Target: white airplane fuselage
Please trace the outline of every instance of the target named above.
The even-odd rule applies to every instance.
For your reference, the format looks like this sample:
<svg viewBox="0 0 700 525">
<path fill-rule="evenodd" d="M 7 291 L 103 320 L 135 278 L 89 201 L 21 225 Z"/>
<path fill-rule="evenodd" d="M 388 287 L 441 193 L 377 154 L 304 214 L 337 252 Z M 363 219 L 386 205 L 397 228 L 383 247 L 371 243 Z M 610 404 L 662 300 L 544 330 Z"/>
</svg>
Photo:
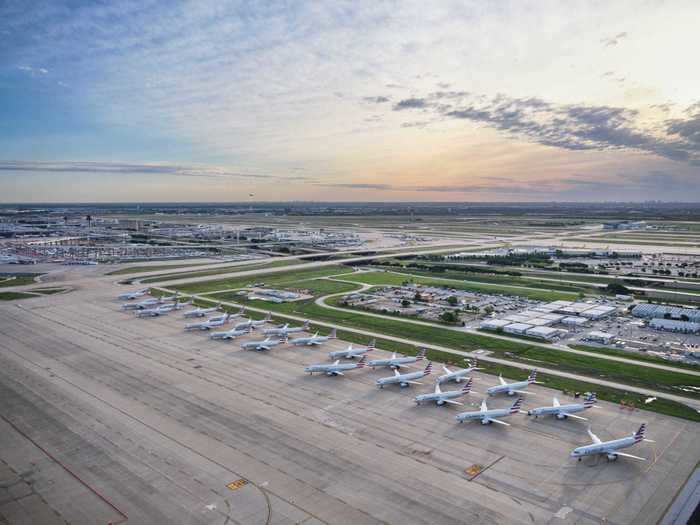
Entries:
<svg viewBox="0 0 700 525">
<path fill-rule="evenodd" d="M 437 378 L 437 381 L 440 383 L 451 381 L 461 382 L 468 375 L 475 369 L 473 368 L 466 368 L 468 369 L 463 369 L 450 372 L 442 375 Z"/>
<path fill-rule="evenodd" d="M 584 456 L 602 454 L 607 455 L 609 459 L 615 459 L 615 451 L 632 446 L 638 442 L 633 435 L 626 437 L 614 440 L 582 446 L 575 449 L 571 452 L 571 456 L 579 458 Z"/>
<path fill-rule="evenodd" d="M 484 411 L 469 411 L 460 413 L 455 416 L 455 419 L 460 422 L 467 420 L 473 420 L 477 419 L 481 420 L 481 423 L 485 425 L 491 423 L 490 419 L 497 418 L 507 417 L 511 415 L 511 408 L 504 408 L 502 409 L 492 409 Z"/>
<path fill-rule="evenodd" d="M 456 391 L 450 391 L 435 393 L 422 394 L 415 397 L 415 401 L 419 404 L 425 401 L 435 401 L 439 405 L 445 405 L 446 400 L 461 397 L 465 394 L 461 389 Z"/>
<path fill-rule="evenodd" d="M 399 367 L 418 362 L 418 358 L 414 356 L 410 356 L 408 357 L 394 358 L 380 359 L 369 361 L 367 364 L 372 367 L 386 366 L 393 367 Z"/>
<path fill-rule="evenodd" d="M 382 389 L 384 385 L 395 384 L 400 384 L 401 387 L 407 387 L 410 383 L 412 381 L 423 378 L 426 374 L 422 371 L 396 375 L 378 379 L 375 383 Z"/>
<path fill-rule="evenodd" d="M 329 352 L 328 355 L 330 359 L 342 359 L 340 358 L 352 359 L 358 356 L 362 356 L 373 349 L 367 348 L 353 348 L 345 350 Z"/>
<path fill-rule="evenodd" d="M 341 372 L 358 368 L 358 365 L 355 363 L 336 363 L 332 364 L 316 364 L 305 367 L 305 372 L 309 372 L 311 375 L 315 372 L 321 372 L 331 376 L 337 375 Z"/>
<path fill-rule="evenodd" d="M 530 383 L 528 380 L 506 384 L 493 386 L 487 389 L 487 395 L 495 395 L 501 393 L 506 393 L 509 395 L 515 395 L 517 390 L 522 390 L 528 387 Z"/>
<path fill-rule="evenodd" d="M 572 414 L 584 411 L 587 407 L 579 403 L 571 404 L 556 406 L 540 407 L 527 410 L 527 415 L 533 415 L 537 416 L 542 415 L 552 415 L 560 419 L 566 419 L 567 414 Z"/>
</svg>

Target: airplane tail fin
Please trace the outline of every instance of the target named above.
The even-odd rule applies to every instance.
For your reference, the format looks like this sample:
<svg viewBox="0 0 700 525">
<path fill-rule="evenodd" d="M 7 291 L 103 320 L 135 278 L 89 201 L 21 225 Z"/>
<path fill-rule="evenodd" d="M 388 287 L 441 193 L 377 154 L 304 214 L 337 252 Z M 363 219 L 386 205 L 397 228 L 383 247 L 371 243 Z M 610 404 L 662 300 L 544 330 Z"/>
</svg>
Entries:
<svg viewBox="0 0 700 525">
<path fill-rule="evenodd" d="M 333 328 L 330 333 L 328 337 L 330 338 L 328 339 L 335 339 L 336 337 L 336 328 Z"/>
<path fill-rule="evenodd" d="M 367 349 L 370 350 L 374 349 L 376 344 L 376 340 L 377 339 L 373 338 L 368 342 L 367 347 Z"/>
<path fill-rule="evenodd" d="M 510 414 L 514 414 L 519 412 L 522 406 L 523 401 L 523 397 L 518 397 L 510 409 Z"/>
<path fill-rule="evenodd" d="M 358 368 L 364 368 L 366 365 L 366 357 L 364 354 L 361 359 L 358 362 L 356 366 Z"/>
<path fill-rule="evenodd" d="M 597 397 L 595 392 L 593 392 L 586 396 L 586 397 L 583 404 L 585 409 L 587 409 L 593 407 L 597 400 Z"/>
<path fill-rule="evenodd" d="M 528 377 L 528 383 L 534 383 L 536 382 L 537 370 L 535 369 L 533 369 L 530 373 Z"/>
<path fill-rule="evenodd" d="M 432 371 L 432 362 L 428 362 L 428 363 L 424 371 L 424 376 L 430 375 Z"/>
<path fill-rule="evenodd" d="M 424 348 L 423 347 L 417 355 L 417 360 L 419 361 L 425 359 L 426 355 L 426 349 Z"/>
<path fill-rule="evenodd" d="M 302 327 L 305 331 L 308 328 L 309 324 L 309 320 L 308 319 L 304 321 Z"/>
<path fill-rule="evenodd" d="M 634 435 L 634 439 L 637 443 L 643 440 L 644 440 L 644 436 L 646 431 L 646 423 L 642 423 L 641 425 Z"/>
<path fill-rule="evenodd" d="M 469 393 L 471 389 L 473 383 L 473 379 L 471 377 L 465 384 L 462 389 L 462 394 L 465 395 Z"/>
</svg>

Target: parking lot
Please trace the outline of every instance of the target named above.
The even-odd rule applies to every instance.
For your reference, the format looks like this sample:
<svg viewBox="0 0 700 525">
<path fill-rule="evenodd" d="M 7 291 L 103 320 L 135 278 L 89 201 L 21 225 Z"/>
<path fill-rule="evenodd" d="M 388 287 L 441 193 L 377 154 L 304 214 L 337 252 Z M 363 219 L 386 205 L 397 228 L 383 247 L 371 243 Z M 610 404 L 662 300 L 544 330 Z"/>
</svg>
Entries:
<svg viewBox="0 0 700 525">
<path fill-rule="evenodd" d="M 277 347 L 268 352 L 242 351 L 238 342 L 261 337 L 255 334 L 233 342 L 211 341 L 205 333 L 185 333 L 181 312 L 154 319 L 139 319 L 119 309 L 118 286 L 91 283 L 73 293 L 0 306 L 0 389 L 6 408 L 0 426 L 0 460 L 32 482 L 32 487 L 62 519 L 73 523 L 122 522 L 124 513 L 132 523 L 255 523 L 601 523 L 656 523 L 700 458 L 697 424 L 638 410 L 632 412 L 603 402 L 589 414 L 594 431 L 604 440 L 628 435 L 646 420 L 654 443 L 637 445 L 633 452 L 650 459 L 645 462 L 589 458 L 579 463 L 568 456 L 573 448 L 588 442 L 587 423 L 514 415 L 510 427 L 472 423 L 457 424 L 452 417 L 460 407 L 416 406 L 411 397 L 433 388 L 428 377 L 422 386 L 376 388 L 375 379 L 392 373 L 387 369 L 350 370 L 343 378 L 303 374 L 304 365 L 327 360 L 324 352 L 345 348 L 346 342 L 336 340 L 319 347 Z M 553 391 L 533 385 L 524 407 L 551 404 Z M 482 392 L 497 381 L 496 377 L 475 373 L 475 391 Z M 490 398 L 489 407 L 510 406 L 512 397 Z M 465 409 L 477 408 L 482 396 L 470 393 Z M 386 355 L 379 349 L 372 357 Z"/>
</svg>

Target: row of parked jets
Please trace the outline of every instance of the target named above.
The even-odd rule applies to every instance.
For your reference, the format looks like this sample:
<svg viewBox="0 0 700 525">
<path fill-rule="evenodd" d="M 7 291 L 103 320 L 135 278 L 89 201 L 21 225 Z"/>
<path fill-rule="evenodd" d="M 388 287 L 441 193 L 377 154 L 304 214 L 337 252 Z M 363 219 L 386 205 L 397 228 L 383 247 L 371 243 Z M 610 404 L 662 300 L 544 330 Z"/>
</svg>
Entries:
<svg viewBox="0 0 700 525">
<path fill-rule="evenodd" d="M 358 347 L 351 344 L 344 350 L 330 352 L 328 356 L 334 362 L 310 364 L 303 371 L 310 373 L 323 373 L 329 376 L 343 376 L 345 372 L 355 369 L 385 367 L 393 369 L 394 375 L 376 379 L 378 388 L 393 384 L 403 387 L 423 384 L 419 380 L 432 374 L 432 365 L 430 361 L 422 371 L 402 372 L 401 368 L 424 360 L 426 356 L 425 348 L 415 356 L 399 356 L 394 352 L 390 358 L 367 360 L 367 354 L 375 349 L 375 341 L 371 340 L 366 347 Z M 569 418 L 588 421 L 588 419 L 577 414 L 593 408 L 597 399 L 595 393 L 588 393 L 582 403 L 561 404 L 555 396 L 552 405 L 522 410 L 524 395 L 528 386 L 536 382 L 537 370 L 532 370 L 526 380 L 508 384 L 499 374 L 499 384 L 490 387 L 485 391 L 490 397 L 504 393 L 510 396 L 519 395 L 514 403 L 506 408 L 489 408 L 484 398 L 479 410 L 459 412 L 454 418 L 459 422 L 478 420 L 484 425 L 495 423 L 506 426 L 511 425 L 502 419 L 522 412 L 530 416 L 550 415 L 561 420 Z M 444 374 L 437 377 L 433 393 L 418 394 L 414 399 L 416 403 L 433 402 L 440 406 L 447 404 L 464 405 L 458 399 L 472 393 L 473 378 L 467 376 L 479 368 L 474 361 L 467 368 L 452 370 L 443 365 Z M 316 334 L 289 339 L 290 334 L 308 331 L 308 319 L 301 327 L 290 327 L 288 323 L 281 326 L 261 329 L 265 339 L 243 342 L 240 347 L 245 350 L 265 351 L 279 345 L 289 343 L 296 346 L 316 346 L 336 338 L 336 329 L 326 336 Z M 580 461 L 584 456 L 603 455 L 611 462 L 623 457 L 639 460 L 647 459 L 620 451 L 643 441 L 654 442 L 645 438 L 646 425 L 644 422 L 637 431 L 626 437 L 604 442 L 588 428 L 591 444 L 575 448 L 570 455 Z M 178 303 L 179 295 L 147 299 L 137 302 L 129 302 L 123 305 L 124 310 L 135 310 L 138 317 L 155 317 L 190 306 L 192 301 Z M 271 313 L 261 320 L 245 319 L 228 330 L 210 332 L 210 339 L 229 340 L 248 334 L 271 321 Z M 228 313 L 185 325 L 185 330 L 210 330 L 226 325 L 230 320 L 243 317 L 245 308 L 236 313 Z M 199 318 L 221 311 L 221 305 L 208 308 L 197 308 L 184 312 L 184 318 Z M 120 295 L 120 299 L 129 301 L 148 294 L 148 288 Z M 459 382 L 467 380 L 461 389 L 443 391 L 440 385 L 452 381 Z M 342 362 L 341 359 L 353 359 L 360 357 L 357 362 Z"/>
</svg>

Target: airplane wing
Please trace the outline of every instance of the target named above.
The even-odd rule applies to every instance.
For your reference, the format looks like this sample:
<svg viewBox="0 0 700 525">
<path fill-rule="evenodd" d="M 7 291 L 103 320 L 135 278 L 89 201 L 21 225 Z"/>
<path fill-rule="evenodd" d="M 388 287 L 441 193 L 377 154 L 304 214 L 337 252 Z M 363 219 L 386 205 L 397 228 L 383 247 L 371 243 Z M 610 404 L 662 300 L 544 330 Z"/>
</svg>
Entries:
<svg viewBox="0 0 700 525">
<path fill-rule="evenodd" d="M 503 376 L 499 375 L 499 380 L 501 385 L 505 385 L 508 383 L 501 377 Z"/>
<path fill-rule="evenodd" d="M 488 421 L 492 423 L 495 423 L 500 424 L 506 426 L 511 426 L 510 424 L 504 421 L 498 419 L 490 418 L 486 418 L 486 421 Z"/>
<path fill-rule="evenodd" d="M 457 401 L 456 401 L 448 399 L 445 399 L 444 402 L 456 405 L 463 405 L 465 404 Z"/>
<path fill-rule="evenodd" d="M 423 385 L 423 383 L 415 381 L 405 381 L 405 383 L 419 385 Z"/>
<path fill-rule="evenodd" d="M 483 413 L 484 412 L 488 409 L 485 398 L 484 400 L 483 398 L 480 409 Z"/>
<path fill-rule="evenodd" d="M 513 389 L 515 390 L 509 390 L 509 392 L 514 392 L 519 394 L 523 394 L 530 395 L 534 393 L 523 390 L 517 390 Z M 557 406 L 559 405 L 554 405 Z"/>
<path fill-rule="evenodd" d="M 339 371 L 338 371 L 333 372 L 337 375 L 342 376 L 346 375 L 344 373 Z"/>
<path fill-rule="evenodd" d="M 450 374 L 451 373 L 450 369 L 443 365 L 442 367 L 444 371 L 446 374 Z"/>
<path fill-rule="evenodd" d="M 265 350 L 270 350 L 270 346 L 266 345 L 260 345 L 256 348 L 260 349 Z"/>
<path fill-rule="evenodd" d="M 592 432 L 590 428 L 587 431 L 589 435 L 595 444 L 599 444 L 602 442 L 597 435 L 596 435 Z"/>
<path fill-rule="evenodd" d="M 334 365 L 338 365 L 340 362 L 339 358 L 338 360 L 337 360 L 332 364 Z"/>
<path fill-rule="evenodd" d="M 436 382 L 435 387 L 434 393 L 439 394 L 441 393 L 441 391 L 440 387 L 439 382 Z"/>
<path fill-rule="evenodd" d="M 566 414 L 568 417 L 579 420 L 588 421 L 588 419 L 584 417 L 573 414 Z"/>
<path fill-rule="evenodd" d="M 560 403 L 557 397 L 554 397 L 553 400 L 553 406 L 555 407 L 559 407 L 560 405 Z"/>
<path fill-rule="evenodd" d="M 647 458 L 636 456 L 627 453 L 617 452 L 611 452 L 611 453 L 616 455 L 638 460 L 645 461 L 647 461 Z"/>
<path fill-rule="evenodd" d="M 399 369 L 393 369 L 395 377 L 397 377 L 401 375 L 399 371 L 397 370 Z"/>
</svg>

